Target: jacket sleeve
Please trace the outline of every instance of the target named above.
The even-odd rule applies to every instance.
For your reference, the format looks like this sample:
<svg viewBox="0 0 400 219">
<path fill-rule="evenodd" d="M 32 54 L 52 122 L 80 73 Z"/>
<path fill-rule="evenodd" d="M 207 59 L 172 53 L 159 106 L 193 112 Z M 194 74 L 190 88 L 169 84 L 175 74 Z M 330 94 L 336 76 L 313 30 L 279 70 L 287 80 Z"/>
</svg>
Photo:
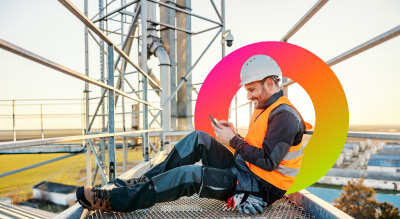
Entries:
<svg viewBox="0 0 400 219">
<path fill-rule="evenodd" d="M 298 120 L 293 114 L 287 111 L 280 111 L 271 118 L 269 118 L 268 128 L 261 149 L 250 145 L 245 141 L 236 136 L 230 140 L 230 144 L 244 160 L 254 165 L 267 171 L 272 171 L 278 166 L 292 145 L 297 142 L 300 143 L 304 130 L 304 126 L 303 122 Z"/>
</svg>

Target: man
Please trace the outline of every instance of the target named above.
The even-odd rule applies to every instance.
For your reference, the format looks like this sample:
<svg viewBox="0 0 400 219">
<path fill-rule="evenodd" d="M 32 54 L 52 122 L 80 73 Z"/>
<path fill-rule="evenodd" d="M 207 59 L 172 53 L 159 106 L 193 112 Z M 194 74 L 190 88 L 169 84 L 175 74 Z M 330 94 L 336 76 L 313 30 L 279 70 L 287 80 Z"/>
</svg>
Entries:
<svg viewBox="0 0 400 219">
<path fill-rule="evenodd" d="M 251 118 L 248 133 L 244 139 L 235 133 L 232 123 L 225 121 L 219 121 L 216 125 L 212 124 L 218 141 L 211 136 L 204 132 L 198 131 L 193 132 L 177 143 L 165 161 L 152 168 L 139 179 L 123 180 L 117 179 L 115 183 L 117 187 L 110 190 L 105 190 L 92 187 L 79 187 L 76 192 L 78 201 L 83 207 L 93 210 L 100 210 L 127 212 L 150 207 L 158 202 L 172 201 L 184 196 L 190 196 L 196 193 L 201 197 L 210 198 L 228 201 L 228 207 L 236 208 L 242 213 L 254 213 L 263 211 L 262 206 L 269 205 L 281 198 L 291 186 L 300 167 L 302 156 L 302 137 L 306 127 L 305 123 L 298 112 L 283 94 L 279 87 L 279 78 L 282 74 L 280 68 L 272 58 L 264 55 L 255 55 L 248 59 L 244 64 L 241 70 L 241 85 L 244 85 L 247 92 L 247 98 L 252 101 L 255 109 Z M 204 166 L 192 165 L 201 160 Z"/>
</svg>

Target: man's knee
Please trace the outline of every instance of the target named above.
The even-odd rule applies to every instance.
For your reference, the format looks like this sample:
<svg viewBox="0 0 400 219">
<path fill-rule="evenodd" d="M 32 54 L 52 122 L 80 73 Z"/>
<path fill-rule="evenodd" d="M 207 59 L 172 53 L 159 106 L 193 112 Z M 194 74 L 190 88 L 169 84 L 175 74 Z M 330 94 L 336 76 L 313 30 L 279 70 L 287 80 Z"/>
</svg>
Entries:
<svg viewBox="0 0 400 219">
<path fill-rule="evenodd" d="M 175 149 L 176 149 L 181 158 L 184 158 L 195 151 L 195 150 L 199 150 L 202 146 L 204 146 L 208 149 L 210 148 L 212 136 L 205 132 L 201 131 L 194 131 L 188 135 L 175 145 Z"/>
<path fill-rule="evenodd" d="M 202 136 L 200 137 L 204 138 L 209 138 L 213 137 L 206 132 L 198 130 L 196 130 L 190 133 L 190 135 Z"/>
<path fill-rule="evenodd" d="M 192 183 L 198 186 L 199 187 L 201 183 L 202 177 L 202 167 L 197 165 L 187 165 L 185 166 L 177 167 L 173 169 L 161 174 L 151 178 L 152 181 L 156 191 L 159 192 L 163 192 L 168 190 L 188 183 Z"/>
<path fill-rule="evenodd" d="M 203 170 L 202 185 L 201 190 L 199 193 L 200 197 L 210 198 L 222 200 L 227 200 L 233 193 L 235 189 L 237 180 L 236 179 L 236 174 L 233 173 L 231 169 L 220 169 L 209 167 L 204 167 Z"/>
</svg>

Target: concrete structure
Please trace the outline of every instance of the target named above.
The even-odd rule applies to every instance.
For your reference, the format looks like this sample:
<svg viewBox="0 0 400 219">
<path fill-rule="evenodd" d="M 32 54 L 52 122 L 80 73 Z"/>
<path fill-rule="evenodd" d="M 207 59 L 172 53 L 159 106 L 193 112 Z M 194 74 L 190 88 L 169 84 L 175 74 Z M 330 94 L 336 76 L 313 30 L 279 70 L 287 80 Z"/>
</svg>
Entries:
<svg viewBox="0 0 400 219">
<path fill-rule="evenodd" d="M 47 200 L 56 204 L 67 206 L 74 204 L 76 200 L 76 196 L 75 192 L 77 187 L 73 186 L 56 183 L 44 181 L 41 182 L 33 187 L 33 197 L 37 199 L 43 199 Z"/>
<path fill-rule="evenodd" d="M 55 215 L 54 213 L 43 211 L 44 210 L 35 209 L 25 206 L 20 206 L 0 201 L 0 218 L 3 219 L 27 219 L 25 218 L 34 219 L 48 219 L 54 217 Z"/>
<path fill-rule="evenodd" d="M 391 172 L 382 172 L 378 171 L 362 170 L 342 169 L 333 168 L 317 182 L 322 184 L 339 185 L 347 185 L 348 182 L 354 180 L 352 181 L 359 180 L 364 175 L 364 185 L 378 189 L 395 190 L 400 191 L 399 184 L 400 186 L 400 174 Z"/>
</svg>

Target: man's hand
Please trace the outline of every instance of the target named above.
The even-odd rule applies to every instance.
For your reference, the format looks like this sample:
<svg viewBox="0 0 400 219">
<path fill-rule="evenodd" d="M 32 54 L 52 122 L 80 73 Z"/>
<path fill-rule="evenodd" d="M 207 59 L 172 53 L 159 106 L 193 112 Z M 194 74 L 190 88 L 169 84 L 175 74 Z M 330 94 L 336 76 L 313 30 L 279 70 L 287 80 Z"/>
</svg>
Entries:
<svg viewBox="0 0 400 219">
<path fill-rule="evenodd" d="M 263 201 L 260 197 L 256 197 L 251 195 L 248 196 L 246 200 L 243 201 L 244 197 L 245 199 L 245 195 L 244 193 L 240 193 L 235 195 L 228 199 L 227 206 L 227 208 L 236 208 L 239 212 L 241 214 L 245 213 L 246 214 L 256 214 L 258 210 L 261 213 L 263 213 L 263 207 L 267 207 L 267 203 Z"/>
<path fill-rule="evenodd" d="M 229 128 L 224 126 L 219 122 L 218 122 L 216 127 L 212 122 L 211 124 L 214 129 L 214 131 L 218 140 L 223 144 L 225 145 L 229 145 L 230 140 L 235 136 L 234 132 Z"/>
<path fill-rule="evenodd" d="M 236 134 L 235 131 L 235 129 L 232 123 L 224 120 L 220 120 L 218 123 L 223 126 L 230 128 L 234 134 Z"/>
</svg>

